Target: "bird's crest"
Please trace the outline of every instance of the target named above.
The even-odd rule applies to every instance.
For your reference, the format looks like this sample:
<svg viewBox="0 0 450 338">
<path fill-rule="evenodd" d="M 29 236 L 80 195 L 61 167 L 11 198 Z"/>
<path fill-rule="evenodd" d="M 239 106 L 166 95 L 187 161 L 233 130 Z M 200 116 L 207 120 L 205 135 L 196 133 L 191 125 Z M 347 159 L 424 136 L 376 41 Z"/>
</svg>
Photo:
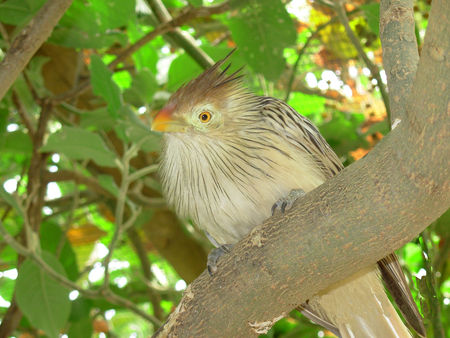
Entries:
<svg viewBox="0 0 450 338">
<path fill-rule="evenodd" d="M 243 68 L 242 67 L 230 74 L 227 73 L 231 66 L 230 62 L 223 71 L 219 69 L 221 68 L 235 51 L 234 48 L 225 58 L 219 61 L 196 78 L 179 88 L 175 94 L 171 98 L 169 102 L 176 105 L 181 102 L 188 102 L 195 105 L 194 99 L 196 101 L 200 101 L 206 98 L 213 100 L 215 99 L 222 100 L 237 90 L 241 88 L 241 80 L 243 76 L 240 74 Z"/>
</svg>

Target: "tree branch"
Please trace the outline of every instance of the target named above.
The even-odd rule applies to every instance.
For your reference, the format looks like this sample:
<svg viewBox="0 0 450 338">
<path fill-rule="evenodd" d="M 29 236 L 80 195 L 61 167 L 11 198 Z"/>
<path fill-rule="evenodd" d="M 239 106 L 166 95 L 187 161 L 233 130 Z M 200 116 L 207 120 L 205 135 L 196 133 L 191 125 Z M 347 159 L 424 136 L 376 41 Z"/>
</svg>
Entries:
<svg viewBox="0 0 450 338">
<path fill-rule="evenodd" d="M 48 0 L 30 22 L 16 38 L 12 43 L 4 59 L 0 64 L 0 101 L 25 67 L 33 55 L 42 44 L 50 35 L 54 27 L 71 4 L 73 0 Z"/>
<path fill-rule="evenodd" d="M 34 136 L 35 132 L 35 128 L 31 119 L 31 118 L 25 110 L 21 102 L 20 101 L 18 96 L 14 90 L 12 92 L 12 100 L 16 108 L 21 119 L 28 131 L 29 137 L 32 139 Z"/>
<path fill-rule="evenodd" d="M 215 63 L 203 50 L 196 46 L 195 41 L 190 35 L 184 34 L 180 29 L 174 29 L 174 31 L 168 34 L 171 38 L 193 58 L 201 67 L 205 69 L 210 67 Z M 147 0 L 147 2 L 154 13 L 160 22 L 163 24 L 173 19 L 170 14 L 164 5 L 161 0 Z M 229 8 L 226 4 L 224 7 L 220 7 L 224 12 Z"/>
<path fill-rule="evenodd" d="M 90 189 L 95 192 L 101 195 L 112 198 L 113 196 L 111 193 L 102 187 L 95 178 L 90 177 L 86 176 L 79 172 L 63 169 L 61 169 L 55 172 L 45 172 L 43 176 L 43 182 L 47 183 L 52 182 L 59 182 L 71 180 L 78 184 L 85 184 Z"/>
<path fill-rule="evenodd" d="M 153 312 L 156 318 L 162 320 L 164 316 L 164 312 L 160 304 L 161 298 L 159 294 L 155 292 L 155 291 L 150 285 L 151 280 L 153 279 L 153 275 L 151 271 L 151 264 L 148 257 L 147 252 L 137 231 L 133 227 L 127 231 L 128 236 L 130 240 L 133 245 L 137 255 L 138 255 L 142 270 L 143 275 L 145 279 L 145 283 L 147 287 L 148 297 L 151 303 L 153 308 Z"/>
<path fill-rule="evenodd" d="M 412 0 L 382 0 L 380 4 L 380 36 L 383 52 L 383 64 L 389 85 L 389 95 L 391 107 L 391 124 L 397 119 L 403 120 L 405 117 L 405 110 L 406 102 L 410 93 L 415 75 L 419 59 L 417 43 L 414 31 L 415 24 Z"/>
<path fill-rule="evenodd" d="M 450 9 L 448 0 L 433 0 L 427 34 L 414 85 L 407 105 L 408 123 L 402 123 L 388 135 L 365 157 L 351 165 L 297 202 L 284 216 L 276 215 L 255 229 L 219 261 L 219 271 L 212 278 L 205 272 L 188 287 L 181 302 L 163 327 L 157 332 L 156 336 L 256 336 L 252 328 L 259 324 L 268 326 L 316 293 L 372 264 L 412 239 L 450 206 L 450 175 L 448 161 L 450 154 L 448 127 L 450 123 L 448 108 L 450 80 L 450 68 L 445 56 L 450 55 L 448 25 L 441 25 Z"/>
</svg>

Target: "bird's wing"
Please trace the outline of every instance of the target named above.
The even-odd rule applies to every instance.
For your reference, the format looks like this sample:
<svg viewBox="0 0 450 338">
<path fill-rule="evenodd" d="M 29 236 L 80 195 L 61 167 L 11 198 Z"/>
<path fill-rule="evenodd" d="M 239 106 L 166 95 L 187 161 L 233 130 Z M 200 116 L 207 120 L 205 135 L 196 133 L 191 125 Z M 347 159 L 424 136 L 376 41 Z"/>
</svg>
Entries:
<svg viewBox="0 0 450 338">
<path fill-rule="evenodd" d="M 343 167 L 341 161 L 322 136 L 316 127 L 305 117 L 296 112 L 294 109 L 282 101 L 277 99 L 263 97 L 262 100 L 263 103 L 261 113 L 266 122 L 274 128 L 278 129 L 281 135 L 284 135 L 288 142 L 301 151 L 310 154 L 312 158 L 323 173 L 327 179 L 337 174 Z"/>
<path fill-rule="evenodd" d="M 426 337 L 426 331 L 423 324 L 422 318 L 416 304 L 413 299 L 402 269 L 395 253 L 393 253 L 377 262 L 386 287 L 388 289 L 407 322 L 412 326 L 417 333 L 423 337 Z"/>
<path fill-rule="evenodd" d="M 298 113 L 291 107 L 282 101 L 275 99 L 262 98 L 263 106 L 261 113 L 267 118 L 267 122 L 272 125 L 278 124 L 278 127 L 288 131 L 286 137 L 290 143 L 304 151 L 310 153 L 326 177 L 329 178 L 333 176 L 343 169 L 342 163 L 314 125 L 309 120 Z M 419 335 L 426 336 L 426 332 L 423 324 L 423 320 L 413 299 L 408 285 L 396 255 L 392 253 L 378 262 L 379 268 L 384 282 L 406 320 L 414 329 Z"/>
<path fill-rule="evenodd" d="M 341 337 L 341 335 L 338 328 L 327 320 L 326 320 L 321 316 L 314 311 L 308 304 L 301 304 L 303 305 L 297 307 L 296 310 L 297 310 L 303 314 L 303 315 L 314 323 L 321 326 L 334 334 L 338 337 Z"/>
</svg>

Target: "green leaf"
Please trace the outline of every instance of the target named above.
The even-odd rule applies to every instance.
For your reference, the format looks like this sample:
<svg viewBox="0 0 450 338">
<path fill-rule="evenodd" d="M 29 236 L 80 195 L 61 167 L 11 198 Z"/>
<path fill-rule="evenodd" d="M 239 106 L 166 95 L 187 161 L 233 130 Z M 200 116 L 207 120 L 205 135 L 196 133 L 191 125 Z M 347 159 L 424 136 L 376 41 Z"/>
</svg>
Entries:
<svg viewBox="0 0 450 338">
<path fill-rule="evenodd" d="M 114 44 L 125 45 L 127 41 L 127 37 L 123 32 L 115 31 L 107 31 L 102 33 L 98 32 L 95 34 L 82 31 L 77 27 L 69 27 L 57 26 L 53 32 L 49 40 L 52 43 L 71 48 L 78 48 L 89 49 L 106 48 L 111 46 Z"/>
<path fill-rule="evenodd" d="M 77 160 L 90 159 L 102 166 L 107 166 L 111 167 L 115 166 L 115 155 L 108 149 L 99 135 L 89 131 L 78 128 L 63 126 L 60 131 L 54 134 L 51 134 L 46 143 L 40 150 L 42 152 L 55 152 L 63 154 L 69 157 L 69 158 Z"/>
<path fill-rule="evenodd" d="M 111 79 L 112 73 L 106 66 L 98 55 L 91 55 L 91 80 L 94 94 L 101 96 L 107 102 L 108 106 L 108 111 L 113 117 L 117 117 L 119 108 L 122 106 L 122 98 L 120 90 L 116 83 Z"/>
<path fill-rule="evenodd" d="M 114 127 L 116 123 L 116 119 L 111 116 L 108 111 L 106 107 L 102 107 L 97 109 L 84 112 L 81 116 L 80 124 L 80 128 L 93 127 L 99 130 L 108 131 Z"/>
<path fill-rule="evenodd" d="M 17 94 L 20 102 L 22 103 L 24 110 L 29 113 L 38 113 L 40 109 L 33 97 L 29 87 L 26 82 L 23 74 L 20 74 L 16 80 L 13 85 L 14 90 Z"/>
<path fill-rule="evenodd" d="M 69 318 L 70 321 L 73 322 L 79 321 L 84 318 L 89 318 L 90 311 L 92 308 L 92 303 L 93 303 L 91 299 L 87 299 L 81 296 L 78 297 L 78 298 L 73 301 Z"/>
<path fill-rule="evenodd" d="M 135 9 L 136 5 L 135 0 L 106 1 L 102 0 L 91 0 L 92 8 L 88 8 L 86 9 L 94 13 L 96 19 L 100 19 L 101 24 L 101 28 L 106 29 L 118 28 L 124 26 L 128 23 L 129 19 L 135 15 Z"/>
<path fill-rule="evenodd" d="M 119 189 L 113 179 L 112 176 L 108 175 L 99 175 L 97 178 L 100 185 L 114 196 L 118 196 L 119 192 Z"/>
<path fill-rule="evenodd" d="M 112 76 L 113 81 L 118 85 L 120 90 L 122 91 L 131 87 L 132 78 L 129 72 L 127 71 L 121 71 L 119 72 L 115 72 Z"/>
<path fill-rule="evenodd" d="M 0 278 L 0 296 L 7 301 L 11 302 L 12 298 L 13 298 L 14 290 L 16 282 L 13 280 L 9 278 L 3 277 L 4 278 Z"/>
<path fill-rule="evenodd" d="M 122 121 L 118 124 L 116 133 L 121 137 L 125 137 L 126 141 L 130 141 L 134 143 L 140 142 L 145 137 L 145 141 L 140 148 L 146 152 L 155 152 L 160 151 L 161 135 L 158 133 L 153 132 L 147 127 L 143 124 L 138 122 L 132 121 Z"/>
<path fill-rule="evenodd" d="M 405 263 L 410 271 L 414 273 L 417 273 L 420 269 L 421 268 L 423 263 L 422 252 L 420 245 L 412 243 L 408 243 L 400 250 L 403 251 L 403 255 L 405 262 Z"/>
<path fill-rule="evenodd" d="M 336 112 L 333 117 L 333 119 L 321 125 L 319 129 L 321 133 L 330 145 L 336 152 L 339 156 L 346 155 L 351 150 L 367 146 L 367 141 L 356 131 L 364 120 L 364 114 L 352 114 L 348 115 L 341 112 Z"/>
<path fill-rule="evenodd" d="M 133 78 L 131 87 L 124 92 L 124 99 L 128 102 L 132 104 L 136 107 L 143 106 L 151 102 L 154 94 L 158 88 L 158 85 L 155 76 L 147 69 L 143 69 L 136 74 Z"/>
<path fill-rule="evenodd" d="M 435 223 L 434 228 L 436 232 L 439 236 L 445 240 L 450 240 L 450 209 L 448 209 L 445 213 L 438 218 Z"/>
<path fill-rule="evenodd" d="M 58 337 L 61 330 L 69 318 L 70 308 L 69 291 L 53 279 L 35 263 L 31 259 L 26 259 L 20 268 L 16 284 L 16 290 L 15 297 L 19 307 L 32 325 L 46 332 L 49 337 Z M 58 273 L 65 276 L 64 269 L 56 258 L 48 252 L 42 251 L 42 259 Z"/>
<path fill-rule="evenodd" d="M 117 28 L 125 26 L 130 19 L 135 15 L 135 0 L 108 1 L 98 0 L 87 0 L 85 1 L 75 1 L 60 21 L 58 25 L 53 32 L 50 41 L 67 47 L 80 48 L 91 48 L 96 49 L 104 47 L 109 47 L 113 44 L 117 43 L 123 45 L 127 43 L 127 38 L 125 34 Z"/>
<path fill-rule="evenodd" d="M 9 113 L 8 109 L 4 108 L 0 108 L 0 137 L 1 137 L 5 134 L 7 125 L 8 123 L 8 119 Z M 0 143 L 1 145 L 1 141 Z"/>
<path fill-rule="evenodd" d="M 157 67 L 156 67 L 158 60 L 157 48 L 154 48 L 151 43 L 147 43 L 131 55 L 135 63 L 137 70 L 141 70 L 145 68 L 149 69 L 154 75 L 157 71 Z M 135 20 L 130 20 L 128 25 L 127 32 L 130 42 L 130 43 L 134 43 L 148 32 L 149 29 L 144 30 L 145 26 L 141 25 Z"/>
<path fill-rule="evenodd" d="M 240 9 L 239 14 L 229 21 L 229 27 L 234 40 L 243 56 L 247 62 L 255 72 L 263 74 L 269 80 L 274 80 L 278 79 L 284 69 L 285 63 L 283 56 L 283 52 L 284 48 L 294 44 L 296 41 L 296 31 L 292 20 L 287 12 L 285 7 L 280 0 L 262 0 L 260 1 L 250 1 L 247 7 Z"/>
<path fill-rule="evenodd" d="M 63 233 L 60 227 L 56 223 L 48 222 L 43 222 L 40 228 L 40 242 L 42 250 L 44 250 L 53 254 L 57 254 L 58 250 L 60 250 L 59 256 L 58 258 L 64 269 L 69 279 L 73 280 L 73 281 L 77 279 L 79 275 L 78 267 L 75 254 L 69 241 L 67 237 Z"/>
<path fill-rule="evenodd" d="M 195 7 L 199 7 L 203 5 L 203 1 L 201 0 L 188 0 L 188 1 L 191 5 Z"/>
<path fill-rule="evenodd" d="M 375 2 L 373 3 L 365 4 L 360 6 L 362 9 L 367 20 L 368 25 L 371 31 L 377 35 L 378 37 L 379 33 L 379 16 L 380 4 Z"/>
<path fill-rule="evenodd" d="M 83 318 L 78 321 L 71 323 L 68 333 L 68 336 L 72 338 L 79 338 L 92 337 L 93 331 L 93 324 L 91 319 L 87 317 L 88 318 Z"/>
<path fill-rule="evenodd" d="M 311 115 L 320 114 L 325 111 L 325 105 L 326 99 L 323 97 L 315 95 L 309 95 L 299 92 L 292 92 L 288 104 L 292 106 L 300 114 L 308 117 Z"/>
<path fill-rule="evenodd" d="M 17 26 L 23 24 L 31 18 L 40 8 L 47 0 L 36 0 L 32 1 L 22 0 L 8 0 L 0 4 L 0 22 Z"/>
</svg>

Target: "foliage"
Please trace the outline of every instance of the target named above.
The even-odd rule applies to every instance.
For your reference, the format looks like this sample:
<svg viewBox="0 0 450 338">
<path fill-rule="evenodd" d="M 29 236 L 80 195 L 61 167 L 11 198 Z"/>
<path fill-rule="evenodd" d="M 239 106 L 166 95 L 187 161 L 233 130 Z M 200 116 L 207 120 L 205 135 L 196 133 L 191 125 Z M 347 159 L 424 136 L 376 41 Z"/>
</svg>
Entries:
<svg viewBox="0 0 450 338">
<path fill-rule="evenodd" d="M 237 47 L 231 58 L 233 71 L 243 65 L 247 87 L 258 94 L 286 98 L 293 107 L 315 123 L 346 165 L 364 156 L 389 130 L 384 103 L 373 75 L 362 61 L 332 9 L 318 2 L 269 0 L 230 1 L 230 7 L 214 15 L 192 16 L 176 31 L 156 37 L 132 52 L 131 48 L 160 24 L 159 2 L 150 0 L 75 0 L 47 40 L 0 104 L 0 221 L 7 233 L 0 236 L 0 318 L 22 318 L 9 334 L 19 336 L 27 333 L 52 337 L 65 334 L 70 337 L 150 335 L 175 307 L 186 284 L 203 270 L 206 254 L 212 248 L 192 224 L 179 222 L 165 209 L 156 173 L 160 136 L 149 131 L 151 117 L 179 86 L 200 73 L 205 63 L 199 48 L 216 61 Z M 437 333 L 436 318 L 448 329 L 450 294 L 449 233 L 450 213 L 448 212 L 426 230 L 423 236 L 398 251 L 417 301 L 425 315 L 430 337 Z M 379 4 L 374 1 L 355 1 L 346 7 L 351 26 L 371 61 L 381 67 L 381 47 L 378 37 Z M 7 53 L 11 42 L 38 11 L 45 1 L 0 0 L 0 59 Z M 288 317 L 278 322 L 266 336 L 271 337 L 318 336 L 331 335 L 294 312 Z M 168 0 L 162 2 L 174 18 L 216 1 L 197 0 Z M 415 9 L 418 37 L 422 36 L 427 23 L 428 3 L 420 0 Z M 11 247 L 10 237 L 23 246 Z M 55 280 L 51 270 L 63 279 Z M 23 315 L 14 308 L 18 305 Z"/>
</svg>

